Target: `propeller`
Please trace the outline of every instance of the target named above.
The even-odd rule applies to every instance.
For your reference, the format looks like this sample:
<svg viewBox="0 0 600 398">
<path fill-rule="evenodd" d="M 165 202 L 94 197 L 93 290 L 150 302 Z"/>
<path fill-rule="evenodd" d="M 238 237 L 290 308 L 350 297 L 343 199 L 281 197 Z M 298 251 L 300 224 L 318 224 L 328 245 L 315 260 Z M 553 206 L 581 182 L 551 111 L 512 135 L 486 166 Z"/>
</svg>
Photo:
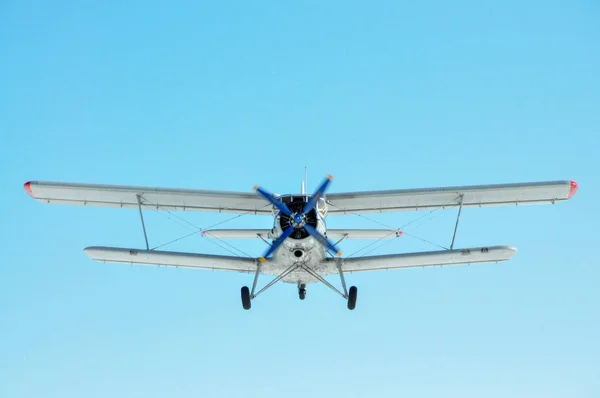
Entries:
<svg viewBox="0 0 600 398">
<path fill-rule="evenodd" d="M 302 228 L 328 250 L 338 256 L 343 254 L 338 250 L 335 245 L 331 242 L 315 228 L 306 222 L 308 213 L 314 209 L 319 201 L 324 195 L 330 184 L 334 178 L 329 174 L 304 206 L 302 211 L 294 213 L 276 196 L 258 186 L 253 187 L 255 191 L 279 210 L 280 214 L 284 214 L 290 217 L 290 226 L 284 230 L 282 234 L 275 240 L 271 246 L 263 256 L 258 258 L 261 262 L 265 262 L 267 258 L 275 252 L 281 245 L 293 232 L 295 228 Z"/>
</svg>

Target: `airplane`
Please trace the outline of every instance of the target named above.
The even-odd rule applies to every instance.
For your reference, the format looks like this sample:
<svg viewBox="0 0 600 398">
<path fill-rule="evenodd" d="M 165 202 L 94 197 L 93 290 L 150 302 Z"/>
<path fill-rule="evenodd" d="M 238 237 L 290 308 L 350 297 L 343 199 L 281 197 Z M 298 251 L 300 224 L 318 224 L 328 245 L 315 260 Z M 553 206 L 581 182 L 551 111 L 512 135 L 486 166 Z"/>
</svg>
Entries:
<svg viewBox="0 0 600 398">
<path fill-rule="evenodd" d="M 139 211 L 147 249 L 121 248 L 96 246 L 84 248 L 84 253 L 93 260 L 106 263 L 117 263 L 226 271 L 255 274 L 251 288 L 241 287 L 242 308 L 249 310 L 254 299 L 279 281 L 297 285 L 299 298 L 305 300 L 307 284 L 321 282 L 346 300 L 348 310 L 354 310 L 357 302 L 357 287 L 346 287 L 345 275 L 362 272 L 469 264 L 496 263 L 508 260 L 516 254 L 516 248 L 509 246 L 496 246 L 454 249 L 454 243 L 462 209 L 498 206 L 553 204 L 571 199 L 579 189 L 575 181 L 559 181 L 414 189 L 336 193 L 326 194 L 334 177 L 327 176 L 311 196 L 306 193 L 304 180 L 300 194 L 275 195 L 259 186 L 254 187 L 255 193 L 200 190 L 32 181 L 25 183 L 23 187 L 30 197 L 42 203 L 79 206 L 135 209 Z M 209 212 L 270 216 L 274 218 L 273 228 L 268 230 L 254 229 L 241 230 L 221 229 L 202 231 L 203 237 L 221 239 L 260 239 L 269 245 L 265 253 L 257 258 L 153 250 L 149 248 L 142 208 L 155 210 Z M 326 217 L 331 216 L 393 212 L 418 211 L 459 207 L 451 245 L 448 250 L 344 258 L 337 246 L 346 239 L 392 239 L 402 236 L 402 231 L 393 229 L 326 229 Z M 257 291 L 258 275 L 271 275 L 275 278 Z M 334 274 L 340 275 L 341 290 L 332 285 L 325 277 Z"/>
</svg>

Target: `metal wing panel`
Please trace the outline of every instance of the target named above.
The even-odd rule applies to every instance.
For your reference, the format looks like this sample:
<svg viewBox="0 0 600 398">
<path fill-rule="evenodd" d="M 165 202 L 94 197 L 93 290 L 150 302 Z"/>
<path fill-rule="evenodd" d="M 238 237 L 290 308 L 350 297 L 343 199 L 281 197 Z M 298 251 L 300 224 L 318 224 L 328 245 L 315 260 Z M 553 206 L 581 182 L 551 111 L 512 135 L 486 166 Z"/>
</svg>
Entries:
<svg viewBox="0 0 600 398">
<path fill-rule="evenodd" d="M 392 239 L 401 236 L 402 232 L 398 230 L 368 229 L 328 229 L 326 233 L 327 237 L 331 239 Z M 278 236 L 274 236 L 272 230 L 262 229 L 218 229 L 216 230 L 207 230 L 202 233 L 206 238 L 229 239 L 254 239 L 262 237 L 264 239 L 274 239 Z"/>
<path fill-rule="evenodd" d="M 208 238 L 225 239 L 254 239 L 262 237 L 264 239 L 273 239 L 272 230 L 264 229 L 220 229 L 216 230 L 208 230 L 203 232 L 202 235 Z"/>
<path fill-rule="evenodd" d="M 83 250 L 87 256 L 96 261 L 102 262 L 171 267 L 182 268 L 192 268 L 196 269 L 228 271 L 244 273 L 256 272 L 256 259 L 226 256 L 189 253 L 158 251 L 139 250 L 133 249 L 105 247 L 89 247 Z"/>
<path fill-rule="evenodd" d="M 402 232 L 398 230 L 370 229 L 328 229 L 326 232 L 327 237 L 331 239 L 353 239 L 358 240 L 363 239 L 368 240 L 391 239 L 399 237 L 402 235 Z"/>
<path fill-rule="evenodd" d="M 271 215 L 271 206 L 262 199 L 253 193 L 232 192 L 201 190 L 178 189 L 107 185 L 45 182 L 33 181 L 25 184 L 25 189 L 31 197 L 43 203 L 82 206 L 122 208 L 138 208 L 138 194 L 143 207 L 161 210 L 195 211 L 233 213 L 240 214 L 247 213 L 265 215 Z"/>
<path fill-rule="evenodd" d="M 457 206 L 460 202 L 462 195 L 463 207 L 482 207 L 539 204 L 549 204 L 567 200 L 573 196 L 577 189 L 577 184 L 572 181 L 555 181 L 547 182 L 451 187 L 416 189 L 338 193 L 327 195 L 328 214 L 335 215 L 354 213 L 398 212 L 424 210 L 448 206 Z"/>
<path fill-rule="evenodd" d="M 372 256 L 344 259 L 342 261 L 342 270 L 347 273 L 386 270 L 391 270 L 407 268 L 461 265 L 499 262 L 508 260 L 516 254 L 516 248 L 507 246 L 495 246 L 495 247 L 463 249 L 400 254 Z M 334 262 L 334 259 L 328 259 L 327 262 Z"/>
</svg>

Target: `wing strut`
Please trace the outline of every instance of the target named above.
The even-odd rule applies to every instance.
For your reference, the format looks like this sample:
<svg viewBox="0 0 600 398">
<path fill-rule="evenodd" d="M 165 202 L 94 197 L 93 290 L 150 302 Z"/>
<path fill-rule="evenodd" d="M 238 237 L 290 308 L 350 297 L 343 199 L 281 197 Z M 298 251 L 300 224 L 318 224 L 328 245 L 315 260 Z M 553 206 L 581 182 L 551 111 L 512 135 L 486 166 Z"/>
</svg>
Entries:
<svg viewBox="0 0 600 398">
<path fill-rule="evenodd" d="M 257 285 L 258 279 L 260 272 L 262 264 L 262 262 L 258 261 L 257 262 L 257 267 L 250 295 L 251 299 L 255 297 L 255 290 Z"/>
<path fill-rule="evenodd" d="M 348 293 L 345 280 L 341 266 L 341 261 L 339 260 L 336 261 L 336 266 L 338 270 L 340 276 L 341 282 L 343 288 L 344 294 L 344 298 L 346 298 L 348 297 Z"/>
<path fill-rule="evenodd" d="M 141 207 L 141 196 L 138 194 L 136 195 L 137 199 L 138 208 L 141 220 L 146 246 L 147 250 L 150 250 L 148 241 L 147 234 L 145 227 L 144 218 L 143 220 L 143 215 Z"/>
<path fill-rule="evenodd" d="M 464 194 L 461 194 L 460 196 L 459 209 L 457 217 L 452 240 L 449 251 L 450 250 L 453 250 L 453 248 L 458 227 L 462 209 L 463 207 L 463 202 Z"/>
</svg>

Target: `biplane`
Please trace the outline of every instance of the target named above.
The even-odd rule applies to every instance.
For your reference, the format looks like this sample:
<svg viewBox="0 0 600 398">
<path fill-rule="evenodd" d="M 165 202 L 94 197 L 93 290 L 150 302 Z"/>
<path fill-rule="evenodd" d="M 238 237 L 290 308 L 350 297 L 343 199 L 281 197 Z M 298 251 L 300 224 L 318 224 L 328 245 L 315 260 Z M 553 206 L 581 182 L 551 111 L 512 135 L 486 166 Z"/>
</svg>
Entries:
<svg viewBox="0 0 600 398">
<path fill-rule="evenodd" d="M 361 272 L 467 264 L 495 263 L 508 260 L 516 254 L 516 248 L 509 246 L 495 246 L 454 249 L 454 243 L 462 209 L 498 206 L 515 206 L 558 203 L 573 198 L 579 186 L 573 181 L 561 181 L 414 189 L 336 193 L 326 194 L 333 178 L 328 175 L 312 195 L 306 193 L 303 181 L 300 194 L 275 195 L 259 186 L 254 187 L 254 192 L 237 192 L 49 182 L 33 181 L 24 184 L 25 191 L 35 200 L 50 204 L 131 209 L 139 211 L 146 244 L 145 249 L 94 246 L 85 248 L 84 253 L 92 259 L 101 262 L 132 264 L 225 271 L 254 274 L 251 288 L 245 286 L 240 289 L 243 309 L 250 310 L 252 300 L 280 281 L 297 285 L 299 298 L 304 301 L 306 294 L 306 285 L 321 282 L 346 300 L 348 309 L 354 310 L 357 300 L 357 287 L 347 288 L 344 275 Z M 271 229 L 217 229 L 201 231 L 206 238 L 229 239 L 261 239 L 268 244 L 267 250 L 259 257 L 243 257 L 153 250 L 149 248 L 142 208 L 158 210 L 226 213 L 271 216 L 275 220 Z M 326 218 L 357 214 L 417 211 L 456 207 L 458 211 L 451 245 L 448 250 L 344 258 L 338 247 L 346 239 L 393 239 L 401 236 L 403 231 L 392 229 L 326 229 Z M 257 287 L 259 275 L 270 275 L 275 277 L 258 291 Z M 339 274 L 341 290 L 330 283 L 325 277 Z"/>
</svg>

